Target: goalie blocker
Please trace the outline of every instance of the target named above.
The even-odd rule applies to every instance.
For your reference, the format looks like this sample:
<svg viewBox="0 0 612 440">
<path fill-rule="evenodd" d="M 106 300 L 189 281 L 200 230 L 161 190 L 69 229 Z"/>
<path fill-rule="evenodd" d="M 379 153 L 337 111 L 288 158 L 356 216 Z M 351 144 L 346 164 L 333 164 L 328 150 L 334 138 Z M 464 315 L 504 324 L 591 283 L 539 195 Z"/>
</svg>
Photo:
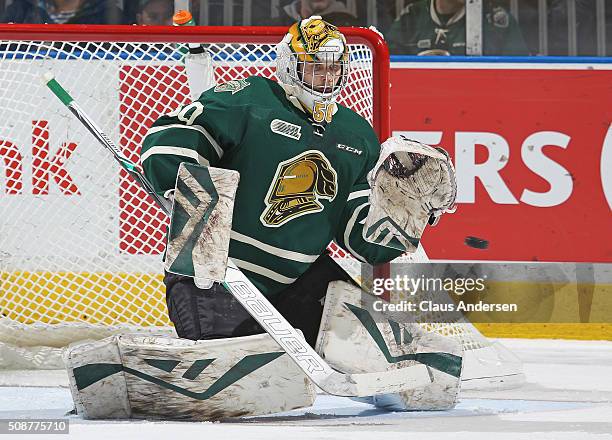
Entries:
<svg viewBox="0 0 612 440">
<path fill-rule="evenodd" d="M 206 167 L 183 162 L 179 166 L 173 198 L 173 202 L 170 227 L 167 236 L 167 242 L 164 266 L 166 271 L 193 278 L 195 284 L 199 287 L 210 288 L 214 282 L 223 282 L 226 272 L 234 201 L 239 179 L 239 172 L 213 167 Z"/>
</svg>

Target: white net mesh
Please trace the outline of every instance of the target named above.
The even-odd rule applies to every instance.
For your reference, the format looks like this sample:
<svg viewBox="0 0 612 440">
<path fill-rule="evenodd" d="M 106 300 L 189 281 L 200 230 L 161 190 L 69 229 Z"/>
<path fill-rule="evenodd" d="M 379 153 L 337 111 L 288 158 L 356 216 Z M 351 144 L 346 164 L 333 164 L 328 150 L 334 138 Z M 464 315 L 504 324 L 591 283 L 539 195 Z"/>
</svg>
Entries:
<svg viewBox="0 0 612 440">
<path fill-rule="evenodd" d="M 182 62 L 183 46 L 170 41 L 152 43 L 115 42 L 5 41 L 0 43 L 0 214 L 0 287 L 0 344 L 33 347 L 40 345 L 63 346 L 70 339 L 101 337 L 116 329 L 167 328 L 171 325 L 167 317 L 163 292 L 161 256 L 167 219 L 154 203 L 114 162 L 112 158 L 46 88 L 40 77 L 50 70 L 131 160 L 138 162 L 140 144 L 149 126 L 160 116 L 189 101 L 188 83 Z M 274 47 L 280 36 L 270 36 L 268 43 L 212 43 L 207 48 L 213 55 L 217 81 L 222 82 L 254 75 L 274 78 Z M 364 44 L 351 44 L 352 73 L 350 83 L 339 100 L 373 122 L 373 54 Z"/>
<path fill-rule="evenodd" d="M 0 295 L 0 352 L 5 363 L 28 350 L 29 365 L 41 368 L 56 368 L 61 365 L 58 352 L 40 346 L 61 347 L 74 340 L 103 337 L 115 331 L 136 330 L 171 331 L 163 293 L 161 256 L 167 219 L 154 203 L 119 167 L 112 158 L 46 88 L 41 80 L 42 74 L 51 70 L 58 80 L 132 161 L 138 162 L 141 142 L 148 128 L 157 118 L 189 100 L 188 82 L 182 62 L 181 45 L 169 41 L 156 43 L 0 41 Z M 207 48 L 213 55 L 217 82 L 257 75 L 274 78 L 274 45 L 280 37 L 269 36 L 269 43 L 210 43 Z M 351 77 L 339 101 L 373 123 L 382 110 L 375 107 L 373 53 L 365 44 L 351 44 Z M 478 348 L 489 344 L 472 326 L 432 324 L 431 329 L 460 338 L 467 348 Z M 359 265 L 333 243 L 330 251 L 348 270 L 359 271 Z M 427 257 L 422 250 L 412 259 L 423 260 Z"/>
</svg>

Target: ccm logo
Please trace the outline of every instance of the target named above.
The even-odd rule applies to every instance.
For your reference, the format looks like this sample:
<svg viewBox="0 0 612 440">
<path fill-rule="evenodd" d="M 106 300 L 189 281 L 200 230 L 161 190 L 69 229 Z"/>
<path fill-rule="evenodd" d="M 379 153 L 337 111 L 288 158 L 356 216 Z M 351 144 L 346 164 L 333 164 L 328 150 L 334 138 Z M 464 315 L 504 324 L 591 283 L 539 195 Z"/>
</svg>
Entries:
<svg viewBox="0 0 612 440">
<path fill-rule="evenodd" d="M 343 144 L 337 144 L 337 148 L 357 155 L 361 155 L 362 154 L 362 150 L 357 149 L 353 147 L 348 146 Z"/>
</svg>

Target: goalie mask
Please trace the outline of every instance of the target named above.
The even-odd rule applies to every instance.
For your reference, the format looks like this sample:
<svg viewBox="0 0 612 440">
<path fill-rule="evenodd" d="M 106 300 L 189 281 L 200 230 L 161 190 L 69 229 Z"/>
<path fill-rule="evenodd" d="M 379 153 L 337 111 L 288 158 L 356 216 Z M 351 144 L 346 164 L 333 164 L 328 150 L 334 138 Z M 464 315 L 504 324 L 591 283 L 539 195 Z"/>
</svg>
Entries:
<svg viewBox="0 0 612 440">
<path fill-rule="evenodd" d="M 302 105 L 312 114 L 313 120 L 317 123 L 331 122 L 332 116 L 335 111 L 335 102 L 342 89 L 346 85 L 349 74 L 349 55 L 347 43 L 341 32 L 334 26 L 324 21 L 318 16 L 313 16 L 291 25 L 288 33 L 276 47 L 277 63 L 276 74 L 280 83 L 284 85 L 287 92 L 299 100 Z"/>
</svg>

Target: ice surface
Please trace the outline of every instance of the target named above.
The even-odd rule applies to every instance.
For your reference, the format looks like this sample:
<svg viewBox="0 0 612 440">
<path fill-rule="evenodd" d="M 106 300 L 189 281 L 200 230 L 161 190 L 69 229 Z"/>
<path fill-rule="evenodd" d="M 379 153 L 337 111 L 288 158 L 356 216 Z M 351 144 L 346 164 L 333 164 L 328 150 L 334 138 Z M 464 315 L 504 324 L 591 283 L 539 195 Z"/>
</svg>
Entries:
<svg viewBox="0 0 612 440">
<path fill-rule="evenodd" d="M 58 376 L 43 376 L 35 381 L 29 373 L 13 372 L 0 377 L 0 383 L 30 383 L 38 386 L 0 386 L 0 419 L 15 418 L 44 418 L 67 417 L 70 422 L 70 435 L 43 437 L 97 440 L 144 438 L 148 440 L 176 438 L 217 440 L 223 438 L 265 440 L 280 438 L 284 440 L 339 439 L 345 440 L 406 439 L 426 440 L 444 438 L 479 440 L 528 439 L 612 439 L 612 342 L 527 340 L 503 340 L 504 344 L 524 361 L 527 383 L 519 389 L 489 392 L 473 391 L 462 393 L 461 400 L 454 410 L 443 412 L 392 413 L 379 410 L 368 404 L 329 395 L 319 395 L 314 407 L 280 414 L 214 423 L 134 421 L 87 421 L 73 415 L 65 415 L 73 408 L 69 389 L 56 387 Z M 48 378 L 51 387 L 41 387 Z"/>
</svg>

